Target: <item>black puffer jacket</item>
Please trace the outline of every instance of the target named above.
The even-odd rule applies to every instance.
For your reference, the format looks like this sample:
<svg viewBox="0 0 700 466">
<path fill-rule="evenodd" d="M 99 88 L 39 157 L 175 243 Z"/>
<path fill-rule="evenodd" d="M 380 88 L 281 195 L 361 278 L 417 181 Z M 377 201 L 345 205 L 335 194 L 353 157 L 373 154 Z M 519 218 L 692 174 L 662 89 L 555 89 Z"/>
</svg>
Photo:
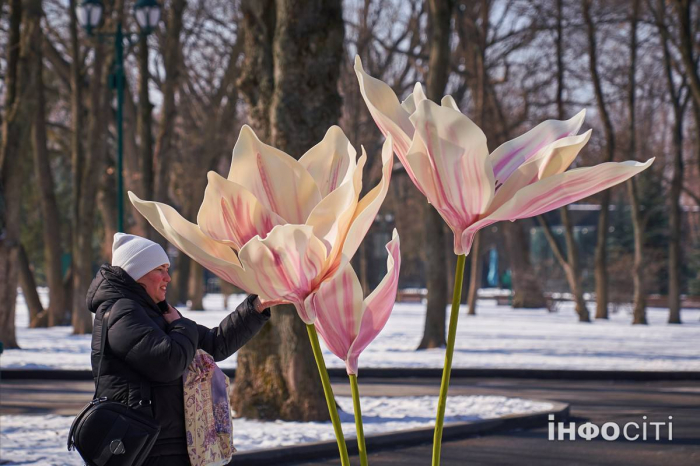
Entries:
<svg viewBox="0 0 700 466">
<path fill-rule="evenodd" d="M 90 311 L 96 314 L 93 331 L 91 357 L 93 377 L 97 380 L 103 313 L 111 309 L 108 321 L 108 333 L 97 396 L 124 403 L 151 414 L 161 424 L 161 432 L 150 456 L 187 454 L 183 402 L 184 397 L 182 376 L 198 348 L 207 352 L 217 361 L 227 358 L 253 337 L 270 317 L 270 311 L 256 312 L 253 305 L 255 295 L 251 295 L 220 323 L 218 327 L 210 329 L 183 317 L 167 324 L 158 306 L 138 284 L 122 268 L 102 265 L 87 294 L 87 304 Z M 148 392 L 150 386 L 152 406 L 140 406 L 139 401 L 143 399 L 142 391 Z"/>
</svg>

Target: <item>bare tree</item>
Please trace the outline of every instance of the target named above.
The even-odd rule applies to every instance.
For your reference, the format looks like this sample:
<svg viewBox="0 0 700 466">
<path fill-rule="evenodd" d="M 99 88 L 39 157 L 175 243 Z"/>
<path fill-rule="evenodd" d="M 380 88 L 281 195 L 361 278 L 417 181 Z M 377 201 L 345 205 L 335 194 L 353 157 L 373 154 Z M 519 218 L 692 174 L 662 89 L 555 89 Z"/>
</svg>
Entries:
<svg viewBox="0 0 700 466">
<path fill-rule="evenodd" d="M 449 292 L 447 288 L 446 251 L 444 245 L 446 238 L 443 220 L 435 208 L 430 204 L 425 212 L 425 236 L 430 239 L 426 244 L 427 264 L 427 306 L 424 335 L 417 349 L 423 349 L 441 347 L 445 345 L 445 323 L 447 300 Z M 429 37 L 429 69 L 426 81 L 426 87 L 427 97 L 436 102 L 440 100 L 444 94 L 449 76 L 450 62 L 450 45 L 452 12 L 454 7 L 454 0 L 432 0 L 428 1 L 430 30 Z"/>
<path fill-rule="evenodd" d="M 92 246 L 95 225 L 96 201 L 104 155 L 107 151 L 107 139 L 105 129 L 110 116 L 109 95 L 106 91 L 106 80 L 109 64 L 106 59 L 107 51 L 105 45 L 100 41 L 95 41 L 94 54 L 92 65 L 93 70 L 89 81 L 88 96 L 87 132 L 85 136 L 86 144 L 84 148 L 73 147 L 73 158 L 84 150 L 80 166 L 75 169 L 77 177 L 73 182 L 80 185 L 74 189 L 80 194 L 74 201 L 78 205 L 74 209 L 77 213 L 73 235 L 73 301 L 72 322 L 74 334 L 90 333 L 92 329 L 92 317 L 85 304 L 85 297 L 93 277 L 92 268 L 94 256 Z M 76 93 L 82 83 L 74 80 L 79 73 L 79 68 L 82 61 L 81 57 L 73 55 L 71 59 L 72 71 L 72 92 Z M 73 96 L 72 108 L 73 114 L 73 132 L 80 133 L 83 128 L 75 125 L 80 121 L 82 102 Z M 106 8 L 106 28 L 112 27 L 113 23 L 109 17 L 110 10 Z M 71 34 L 77 36 L 77 28 L 72 21 Z M 81 139 L 74 139 L 73 143 L 81 144 Z M 80 52 L 74 48 L 73 53 Z"/>
<path fill-rule="evenodd" d="M 399 3 L 386 0 L 362 0 L 354 11 L 349 3 L 345 4 L 345 20 L 348 33 L 345 42 L 345 53 L 340 80 L 340 87 L 343 98 L 343 113 L 340 126 L 347 129 L 346 133 L 356 147 L 363 146 L 367 150 L 366 180 L 363 184 L 362 196 L 381 179 L 381 148 L 384 138 L 368 112 L 361 95 L 353 68 L 353 55 L 359 55 L 367 72 L 390 85 L 398 96 L 404 96 L 412 91 L 414 83 L 426 75 L 428 57 L 424 53 L 426 36 L 423 25 L 425 16 L 426 3 L 420 0 Z M 407 177 L 398 182 L 406 173 L 398 163 L 394 166 L 395 174 L 387 199 L 380 210 L 380 215 L 393 214 L 395 227 L 402 223 L 402 271 L 419 268 L 423 271 L 428 261 L 425 246 L 424 210 L 428 208 L 425 198 Z M 353 264 L 365 293 L 369 293 L 372 268 L 371 248 L 369 241 L 363 241 L 353 259 Z M 400 192 L 399 184 L 407 187 L 404 200 L 417 206 L 412 209 L 391 209 L 396 200 L 391 198 Z M 444 263 L 446 269 L 451 273 L 449 260 Z M 451 243 L 444 241 L 446 251 Z M 373 235 L 371 229 L 367 236 Z"/>
<path fill-rule="evenodd" d="M 691 7 L 693 3 L 689 0 L 673 0 L 671 3 L 673 4 L 676 14 L 675 18 L 678 26 L 679 48 L 681 55 L 681 62 L 684 70 L 687 77 L 692 97 L 696 105 L 700 105 L 700 74 L 698 73 L 697 58 L 695 52 L 697 45 L 693 40 L 694 34 L 691 24 Z M 700 158 L 698 162 L 700 165 Z"/>
<path fill-rule="evenodd" d="M 683 128 L 685 111 L 691 94 L 687 89 L 687 83 L 685 75 L 679 84 L 674 74 L 674 59 L 669 45 L 670 39 L 669 27 L 666 18 L 666 6 L 663 1 L 658 0 L 655 14 L 663 52 L 664 66 L 668 87 L 668 91 L 673 111 L 674 122 L 672 130 L 672 142 L 673 166 L 669 199 L 670 206 L 669 217 L 668 274 L 668 296 L 669 314 L 668 323 L 681 324 L 681 305 L 680 300 L 681 288 L 681 214 L 680 197 L 682 192 L 684 167 L 683 156 Z"/>
<path fill-rule="evenodd" d="M 627 183 L 628 194 L 631 202 L 631 217 L 634 235 L 634 255 L 633 278 L 634 293 L 633 302 L 633 324 L 647 324 L 646 313 L 646 294 L 644 288 L 644 236 L 645 220 L 641 210 L 636 180 L 632 177 Z M 630 54 L 628 99 L 629 123 L 629 159 L 636 159 L 636 111 L 635 107 L 636 89 L 637 41 L 637 29 L 639 18 L 640 0 L 632 0 L 632 11 L 630 21 Z"/>
<path fill-rule="evenodd" d="M 36 282 L 30 266 L 26 251 L 24 247 L 20 245 L 18 257 L 19 273 L 19 281 L 29 313 L 30 328 L 38 327 L 40 325 L 35 325 L 38 316 L 43 314 L 45 315 L 43 306 L 38 295 Z"/>
<path fill-rule="evenodd" d="M 166 202 L 168 190 L 168 165 L 175 157 L 175 132 L 178 109 L 176 105 L 176 96 L 180 89 L 182 77 L 181 73 L 182 63 L 182 45 L 181 38 L 183 30 L 183 19 L 187 6 L 187 0 L 173 0 L 165 16 L 165 28 L 166 32 L 161 45 L 165 75 L 161 84 L 162 100 L 159 125 L 156 140 L 155 150 L 152 157 L 153 168 L 152 195 L 157 201 Z M 187 295 L 190 272 L 191 259 L 184 254 L 178 254 L 172 285 L 168 290 L 168 300 L 177 303 L 185 303 Z M 157 235 L 151 238 L 160 242 L 164 245 L 164 239 Z M 192 218 L 190 213 L 183 212 L 188 218 Z"/>
<path fill-rule="evenodd" d="M 183 25 L 183 13 L 187 5 L 187 0 L 173 0 L 166 18 L 166 34 L 163 60 L 166 77 L 163 88 L 161 116 L 160 126 L 157 137 L 155 151 L 153 155 L 154 173 L 154 184 L 153 193 L 155 200 L 166 203 L 168 195 L 168 165 L 173 156 L 173 149 L 175 120 L 177 113 L 175 97 L 180 85 L 181 54 L 180 37 Z"/>
<path fill-rule="evenodd" d="M 459 10 L 464 21 L 457 22 L 457 30 L 464 58 L 463 68 L 458 67 L 456 71 L 464 79 L 454 94 L 458 102 L 467 90 L 471 91 L 474 111 L 493 148 L 511 138 L 513 130 L 527 119 L 529 107 L 519 102 L 516 107 L 521 109 L 519 114 L 508 114 L 505 105 L 508 100 L 507 90 L 502 95 L 495 87 L 508 83 L 510 66 L 508 58 L 519 49 L 531 42 L 533 35 L 540 27 L 535 20 L 526 27 L 519 27 L 515 21 L 508 28 L 503 25 L 512 17 L 511 4 L 507 4 L 505 9 L 492 8 L 492 1 L 461 2 Z M 525 234 L 523 221 L 519 221 L 512 224 L 506 223 L 502 224 L 509 263 L 512 272 L 513 308 L 535 308 L 544 307 L 546 303 L 541 286 L 532 266 L 529 250 L 529 235 Z M 476 299 L 482 264 L 479 244 L 471 250 L 470 290 L 467 295 L 471 313 L 475 311 Z M 499 11 L 500 17 L 490 18 L 495 11 Z M 500 74 L 506 72 L 501 78 L 494 77 L 494 71 Z"/>
<path fill-rule="evenodd" d="M 84 257 L 86 253 L 80 249 L 91 244 L 92 231 L 88 240 L 86 233 L 79 230 L 83 227 L 81 216 L 84 209 L 84 201 L 81 202 L 85 187 L 84 172 L 86 163 L 83 142 L 83 129 L 84 117 L 83 91 L 84 81 L 81 73 L 82 63 L 79 44 L 77 19 L 76 14 L 76 0 L 70 0 L 69 6 L 70 26 L 70 54 L 71 58 L 70 67 L 70 105 L 72 121 L 71 146 L 71 173 L 73 181 L 73 186 L 71 203 L 72 211 L 72 236 L 71 240 L 72 270 L 72 322 L 75 333 L 86 333 L 91 331 L 91 319 L 85 305 L 85 298 L 91 273 L 91 255 Z M 102 60 L 102 55 L 96 55 L 96 59 Z"/>
<path fill-rule="evenodd" d="M 237 34 L 234 43 L 224 45 L 225 49 L 212 51 L 225 58 L 229 57 L 223 73 L 219 80 L 201 70 L 195 71 L 199 66 L 199 57 L 191 57 L 191 62 L 183 63 L 182 91 L 180 95 L 179 124 L 179 131 L 182 135 L 180 145 L 181 157 L 177 164 L 181 174 L 173 191 L 185 216 L 189 218 L 195 218 L 199 207 L 203 199 L 207 181 L 207 171 L 215 169 L 219 159 L 229 155 L 229 148 L 234 144 L 235 128 L 239 127 L 237 114 L 239 97 L 236 80 L 240 72 L 240 60 L 243 44 L 242 34 Z M 186 286 L 186 295 L 191 309 L 204 309 L 203 300 L 205 290 L 204 269 L 195 262 L 191 262 L 177 279 L 187 280 L 186 284 L 179 281 L 178 286 Z M 241 24 L 237 19 L 234 24 Z M 213 72 L 219 72 L 217 67 Z M 178 263 L 179 266 L 187 263 Z"/>
<path fill-rule="evenodd" d="M 26 3 L 24 14 L 26 26 L 33 36 L 29 41 L 30 50 L 29 74 L 30 82 L 26 84 L 32 88 L 31 96 L 34 101 L 32 107 L 34 111 L 32 127 L 32 140 L 34 159 L 35 177 L 40 190 L 40 204 L 42 217 L 45 266 L 50 299 L 46 319 L 41 316 L 36 316 L 40 321 L 44 321 L 50 326 L 66 324 L 66 310 L 61 263 L 62 249 L 61 245 L 59 212 L 54 189 L 54 183 L 47 146 L 46 119 L 47 112 L 43 73 L 43 56 L 42 49 L 43 35 L 41 25 L 41 19 L 43 15 L 42 2 L 36 0 Z"/>
<path fill-rule="evenodd" d="M 305 4 L 305 8 L 299 10 L 291 0 L 247 1 L 243 3 L 243 33 L 245 37 L 245 60 L 239 86 L 250 107 L 251 120 L 259 138 L 298 158 L 322 138 L 327 128 L 339 120 L 341 103 L 337 87 L 343 53 L 344 27 L 340 0 Z M 239 415 L 256 418 L 306 420 L 325 420 L 329 418 L 304 325 L 291 306 L 279 306 L 272 310 L 273 317 L 257 336 L 238 352 L 237 374 L 231 402 Z M 304 107 L 303 118 L 298 112 Z"/>
<path fill-rule="evenodd" d="M 673 0 L 672 3 L 675 11 L 678 28 L 679 42 L 678 40 L 683 69 L 687 77 L 694 105 L 693 105 L 696 129 L 698 134 L 700 134 L 700 75 L 698 71 L 698 65 L 697 43 L 693 40 L 694 34 L 697 34 L 697 2 L 692 2 L 689 0 Z M 700 174 L 700 145 L 697 141 L 698 149 L 696 151 L 696 164 Z M 695 4 L 696 12 L 696 23 L 692 22 L 692 8 Z M 700 270 L 697 274 L 697 279 L 700 279 Z"/>
<path fill-rule="evenodd" d="M 570 216 L 568 207 L 564 206 L 559 210 L 565 238 L 566 251 L 563 251 L 556 239 L 545 217 L 541 215 L 537 217 L 555 257 L 565 273 L 569 288 L 574 298 L 575 310 L 581 322 L 590 322 L 590 315 L 584 299 L 579 260 L 578 246 L 574 237 L 572 221 Z M 563 23 L 564 19 L 563 6 L 563 0 L 556 0 L 557 9 L 556 22 L 556 84 L 556 94 L 557 118 L 561 120 L 565 119 L 565 106 L 563 97 L 565 68 L 564 61 L 564 44 Z"/>
<path fill-rule="evenodd" d="M 20 155 L 21 143 L 26 139 L 30 126 L 31 110 L 27 104 L 26 67 L 19 62 L 27 60 L 26 53 L 28 47 L 26 34 L 19 34 L 22 18 L 22 0 L 11 0 L 9 22 L 10 28 L 7 52 L 7 70 L 5 76 L 5 105 L 6 113 L 3 120 L 2 145 L 0 155 L 0 311 L 0 338 L 5 348 L 18 348 L 15 329 L 15 314 L 16 292 L 18 280 L 18 263 L 20 227 L 20 203 L 16 201 L 20 198 L 23 166 L 23 161 Z"/>
<path fill-rule="evenodd" d="M 604 127 L 605 145 L 605 154 L 603 158 L 603 162 L 610 162 L 614 160 L 615 146 L 615 135 L 606 98 L 603 92 L 599 69 L 598 46 L 596 35 L 596 26 L 591 12 L 592 0 L 582 0 L 584 21 L 586 25 L 588 44 L 589 66 L 592 81 L 599 115 Z M 608 284 L 609 280 L 607 266 L 607 243 L 609 223 L 609 211 L 611 195 L 611 190 L 605 190 L 600 195 L 600 211 L 598 219 L 595 259 L 596 319 L 608 319 Z"/>
</svg>

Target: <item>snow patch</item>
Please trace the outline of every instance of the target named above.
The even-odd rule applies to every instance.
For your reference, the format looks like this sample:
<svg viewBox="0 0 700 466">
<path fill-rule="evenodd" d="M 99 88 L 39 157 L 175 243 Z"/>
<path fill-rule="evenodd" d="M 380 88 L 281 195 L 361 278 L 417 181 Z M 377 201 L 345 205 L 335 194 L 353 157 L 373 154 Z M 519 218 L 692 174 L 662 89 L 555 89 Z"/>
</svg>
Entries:
<svg viewBox="0 0 700 466">
<path fill-rule="evenodd" d="M 700 310 L 686 309 L 682 311 L 683 325 L 667 325 L 668 309 L 648 308 L 647 315 L 649 326 L 631 326 L 632 317 L 629 308 L 611 314 L 609 320 L 586 324 L 578 323 L 572 303 L 561 303 L 558 312 L 551 313 L 544 309 L 516 309 L 497 305 L 495 300 L 481 299 L 475 316 L 466 316 L 466 307 L 461 307 L 453 364 L 454 368 L 495 368 L 662 371 L 700 371 L 700 359 L 697 354 L 700 337 Z M 90 370 L 90 335 L 71 335 L 72 327 L 56 327 L 48 329 L 29 329 L 27 308 L 20 293 L 17 302 L 17 337 L 22 350 L 6 350 L 0 357 L 0 367 L 5 368 Z M 360 375 L 363 367 L 442 368 L 444 361 L 444 349 L 415 351 L 422 337 L 426 308 L 424 303 L 397 303 L 385 328 L 360 356 Z M 208 294 L 204 300 L 205 312 L 180 309 L 184 316 L 209 327 L 218 325 L 226 316 L 222 294 Z M 344 363 L 323 347 L 327 367 L 342 368 Z M 228 302 L 231 311 L 244 299 L 245 295 L 233 295 Z M 236 354 L 218 364 L 225 368 L 236 368 Z M 46 289 L 40 289 L 41 298 L 47 300 Z"/>
<path fill-rule="evenodd" d="M 17 464 L 37 466 L 83 465 L 78 452 L 67 452 L 66 439 L 73 417 L 53 415 L 0 415 L 0 458 L 8 464 Z M 416 397 L 361 397 L 365 435 L 432 426 L 437 408 L 437 396 L 420 396 Z M 331 422 L 290 422 L 280 421 L 268 422 L 242 419 L 234 419 L 234 444 L 240 452 L 335 439 Z M 546 411 L 553 407 L 550 403 L 498 396 L 455 396 L 448 399 L 445 422 L 460 422 L 499 417 L 504 415 Z M 336 397 L 343 411 L 340 414 L 343 432 L 347 441 L 351 441 L 356 435 L 351 397 Z"/>
</svg>

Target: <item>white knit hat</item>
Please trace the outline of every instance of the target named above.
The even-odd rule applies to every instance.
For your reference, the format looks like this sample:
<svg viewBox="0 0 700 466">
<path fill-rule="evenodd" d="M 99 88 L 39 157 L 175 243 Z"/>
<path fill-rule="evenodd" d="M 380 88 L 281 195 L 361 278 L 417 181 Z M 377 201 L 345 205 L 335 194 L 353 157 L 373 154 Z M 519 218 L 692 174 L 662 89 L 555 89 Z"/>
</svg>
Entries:
<svg viewBox="0 0 700 466">
<path fill-rule="evenodd" d="M 142 237 L 118 232 L 114 234 L 114 239 L 112 249 L 112 265 L 120 267 L 130 275 L 136 281 L 152 270 L 164 264 L 170 265 L 170 261 L 164 249 L 158 244 L 152 241 Z"/>
</svg>

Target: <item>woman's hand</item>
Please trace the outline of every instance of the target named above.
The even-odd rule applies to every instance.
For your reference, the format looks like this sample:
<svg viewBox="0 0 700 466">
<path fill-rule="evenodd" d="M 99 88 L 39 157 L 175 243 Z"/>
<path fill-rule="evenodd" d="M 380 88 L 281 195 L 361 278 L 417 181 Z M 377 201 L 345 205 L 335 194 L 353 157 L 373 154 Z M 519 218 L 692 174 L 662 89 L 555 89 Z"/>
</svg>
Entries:
<svg viewBox="0 0 700 466">
<path fill-rule="evenodd" d="M 169 324 L 178 319 L 182 317 L 181 316 L 177 310 L 174 307 L 170 306 L 167 312 L 163 314 L 163 316 L 168 324 Z"/>
<path fill-rule="evenodd" d="M 259 313 L 263 312 L 266 309 L 273 306 L 284 304 L 288 304 L 288 302 L 283 300 L 261 300 L 258 296 L 253 303 L 256 311 Z"/>
</svg>

